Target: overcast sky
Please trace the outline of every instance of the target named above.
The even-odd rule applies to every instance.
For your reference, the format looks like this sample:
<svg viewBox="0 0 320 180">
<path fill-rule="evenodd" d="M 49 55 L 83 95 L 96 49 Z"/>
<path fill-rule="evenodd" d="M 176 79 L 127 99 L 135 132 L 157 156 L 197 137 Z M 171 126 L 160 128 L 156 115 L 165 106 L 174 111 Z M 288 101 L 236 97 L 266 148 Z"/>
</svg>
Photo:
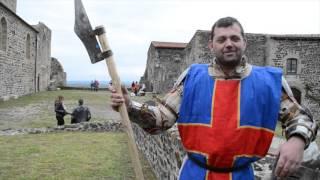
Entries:
<svg viewBox="0 0 320 180">
<path fill-rule="evenodd" d="M 139 80 L 145 70 L 147 58 L 147 52 L 150 45 L 151 41 L 189 42 L 196 30 L 209 30 L 214 22 L 219 18 L 227 16 L 232 16 L 237 18 L 243 25 L 245 32 L 252 33 L 283 34 L 320 34 L 320 0 L 180 0 L 82 0 L 89 18 L 93 27 L 100 25 L 104 25 L 106 29 L 110 45 L 113 51 L 118 71 L 122 81 L 128 81 Z M 108 81 L 110 78 L 104 61 L 92 65 L 86 51 L 82 43 L 73 32 L 74 22 L 74 0 L 18 0 L 17 5 L 17 14 L 30 24 L 34 25 L 41 21 L 48 26 L 52 32 L 52 45 L 51 56 L 57 58 L 63 66 L 64 70 L 67 74 L 67 80 L 90 80 L 95 79 Z"/>
</svg>

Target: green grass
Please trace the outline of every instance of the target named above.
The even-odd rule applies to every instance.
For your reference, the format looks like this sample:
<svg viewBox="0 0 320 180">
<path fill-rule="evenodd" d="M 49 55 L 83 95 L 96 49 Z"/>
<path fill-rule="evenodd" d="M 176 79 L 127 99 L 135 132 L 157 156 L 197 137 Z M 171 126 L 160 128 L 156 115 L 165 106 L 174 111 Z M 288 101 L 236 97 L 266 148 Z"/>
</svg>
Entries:
<svg viewBox="0 0 320 180">
<path fill-rule="evenodd" d="M 122 133 L 91 133 L 69 132 L 67 133 L 14 136 L 0 136 L 0 179 L 134 179 L 134 173 L 130 159 L 127 151 L 128 147 L 126 134 Z M 147 173 L 146 179 L 154 178 Z"/>
<path fill-rule="evenodd" d="M 54 101 L 58 95 L 62 95 L 66 98 L 64 102 L 69 112 L 76 107 L 80 98 L 84 99 L 85 105 L 92 109 L 97 109 L 99 113 L 93 112 L 91 121 L 106 121 L 112 119 L 103 113 L 108 109 L 110 100 L 110 96 L 109 92 L 105 91 L 95 92 L 90 91 L 70 90 L 66 90 L 62 91 L 54 91 L 42 92 L 28 96 L 24 96 L 18 99 L 12 100 L 5 102 L 0 102 L 0 114 L 2 109 L 8 113 L 0 116 L 0 129 L 15 128 L 26 128 L 47 127 L 51 127 L 56 125 L 56 121 L 54 109 Z M 65 119 L 66 123 L 70 123 L 70 116 L 66 116 Z"/>
<path fill-rule="evenodd" d="M 63 132 L 60 133 L 8 136 L 0 136 L 0 179 L 110 179 L 112 180 L 135 179 L 134 172 L 128 150 L 128 139 L 125 133 L 72 132 Z M 111 110 L 109 102 L 110 100 L 110 93 L 106 91 L 95 92 L 75 90 L 64 90 L 60 91 L 55 91 L 43 92 L 0 103 L 0 130 L 10 128 L 17 129 L 21 128 L 42 127 L 56 127 L 56 122 L 53 104 L 55 99 L 59 95 L 64 95 L 66 107 L 70 110 L 77 106 L 77 100 L 80 98 L 84 99 L 86 105 L 91 109 L 93 122 L 101 122 L 115 119 L 119 115 Z M 152 180 L 156 179 L 143 155 L 139 154 L 142 163 L 145 179 Z M 70 123 L 70 115 L 65 118 L 66 124 Z"/>
</svg>

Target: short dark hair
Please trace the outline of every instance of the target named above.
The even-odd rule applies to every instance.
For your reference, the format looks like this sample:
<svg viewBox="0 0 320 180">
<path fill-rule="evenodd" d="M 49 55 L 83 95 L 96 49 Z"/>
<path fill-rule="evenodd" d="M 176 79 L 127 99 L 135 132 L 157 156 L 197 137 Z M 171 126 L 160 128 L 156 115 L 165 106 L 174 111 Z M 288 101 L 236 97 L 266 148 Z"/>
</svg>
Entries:
<svg viewBox="0 0 320 180">
<path fill-rule="evenodd" d="M 214 31 L 215 27 L 227 27 L 231 26 L 236 23 L 237 24 L 238 24 L 241 30 L 241 34 L 243 38 L 244 36 L 244 31 L 242 26 L 239 21 L 235 18 L 231 17 L 223 17 L 225 18 L 221 18 L 217 21 L 216 21 L 212 27 L 210 36 L 210 40 L 212 40 L 214 36 Z"/>
<path fill-rule="evenodd" d="M 64 98 L 63 96 L 59 95 L 56 100 L 56 102 L 62 102 Z"/>
<path fill-rule="evenodd" d="M 83 105 L 83 99 L 79 99 L 79 101 L 78 99 L 79 105 Z"/>
</svg>

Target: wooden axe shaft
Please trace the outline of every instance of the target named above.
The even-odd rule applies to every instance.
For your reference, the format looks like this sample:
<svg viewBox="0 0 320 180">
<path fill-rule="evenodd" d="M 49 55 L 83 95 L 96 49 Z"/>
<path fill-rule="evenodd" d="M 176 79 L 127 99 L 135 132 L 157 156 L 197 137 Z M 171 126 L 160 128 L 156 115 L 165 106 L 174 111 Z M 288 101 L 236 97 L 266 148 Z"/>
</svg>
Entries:
<svg viewBox="0 0 320 180">
<path fill-rule="evenodd" d="M 126 129 L 129 139 L 129 151 L 131 158 L 133 162 L 134 168 L 135 173 L 138 180 L 142 180 L 144 179 L 143 175 L 142 168 L 139 158 L 138 150 L 136 145 L 132 128 L 131 123 L 128 116 L 127 109 L 125 105 L 125 103 L 123 103 L 119 110 L 121 117 L 123 122 L 126 127 Z M 105 58 L 106 62 L 109 74 L 110 74 L 112 81 L 112 83 L 118 93 L 122 94 L 121 86 L 121 82 L 118 74 L 113 56 L 109 56 L 111 57 Z M 98 35 L 98 39 L 101 46 L 101 50 L 104 52 L 110 50 L 111 50 L 107 40 L 105 32 L 104 34 Z M 98 27 L 95 29 L 100 28 L 102 27 Z"/>
</svg>

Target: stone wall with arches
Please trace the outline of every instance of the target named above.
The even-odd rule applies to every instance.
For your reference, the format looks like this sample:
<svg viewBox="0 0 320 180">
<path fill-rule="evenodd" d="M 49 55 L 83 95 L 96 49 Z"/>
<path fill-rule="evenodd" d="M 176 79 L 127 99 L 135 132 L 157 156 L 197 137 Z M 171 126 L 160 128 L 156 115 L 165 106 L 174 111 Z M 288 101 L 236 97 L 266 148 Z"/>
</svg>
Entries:
<svg viewBox="0 0 320 180">
<path fill-rule="evenodd" d="M 0 1 L 0 100 L 5 100 L 46 90 L 49 84 L 50 76 L 51 50 L 51 30 L 42 23 L 34 26 L 30 25 L 15 13 L 15 5 L 16 1 Z"/>
</svg>

